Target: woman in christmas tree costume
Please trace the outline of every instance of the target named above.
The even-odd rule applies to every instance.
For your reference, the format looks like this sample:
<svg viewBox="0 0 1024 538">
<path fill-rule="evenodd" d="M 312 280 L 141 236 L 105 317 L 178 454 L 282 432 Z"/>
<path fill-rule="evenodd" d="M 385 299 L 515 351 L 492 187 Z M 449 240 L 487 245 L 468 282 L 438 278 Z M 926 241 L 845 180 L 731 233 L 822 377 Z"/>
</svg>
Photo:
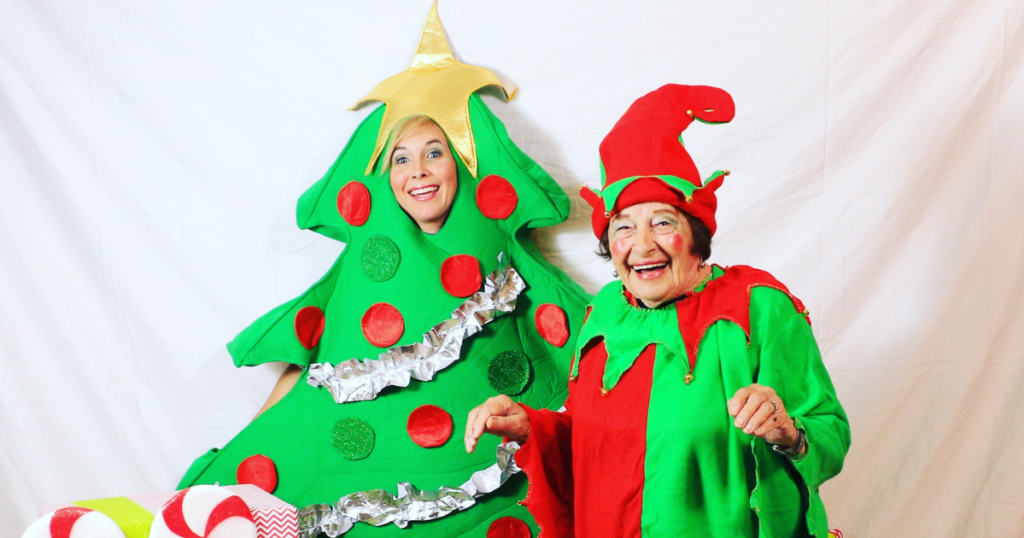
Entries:
<svg viewBox="0 0 1024 538">
<path fill-rule="evenodd" d="M 534 409 L 501 396 L 492 398 L 470 413 L 465 432 L 469 452 L 484 431 L 517 439 L 523 446 L 514 458 L 532 482 L 526 503 L 544 533 L 539 537 L 783 537 L 828 535 L 825 511 L 817 491 L 821 484 L 839 472 L 850 442 L 849 425 L 820 357 L 803 305 L 768 273 L 749 267 L 707 265 L 717 206 L 715 192 L 726 174 L 718 171 L 703 183 L 679 136 L 694 119 L 714 124 L 732 120 L 734 103 L 726 92 L 712 87 L 667 85 L 637 100 L 600 145 L 605 189 L 580 191 L 593 208 L 593 230 L 621 280 L 605 286 L 592 301 L 577 343 L 565 413 Z"/>
<path fill-rule="evenodd" d="M 300 508 L 300 530 L 305 537 L 324 532 L 332 536 L 485 536 L 490 528 L 509 536 L 530 532 L 531 516 L 518 502 L 526 495 L 526 482 L 510 459 L 517 445 L 504 444 L 468 459 L 458 442 L 446 442 L 453 431 L 452 415 L 460 417 L 486 396 L 508 392 L 536 408 L 558 408 L 564 401 L 572 347 L 564 345 L 578 330 L 588 296 L 563 273 L 546 262 L 529 239 L 529 229 L 561 223 L 568 216 L 569 200 L 549 175 L 511 142 L 504 127 L 474 92 L 500 83 L 490 71 L 456 62 L 449 49 L 434 6 L 410 69 L 381 83 L 365 100 L 385 101 L 359 127 L 330 171 L 298 200 L 298 224 L 345 243 L 344 251 L 323 279 L 298 298 L 269 312 L 227 346 L 238 366 L 283 361 L 304 369 L 294 387 L 219 451 L 212 451 L 195 462 L 179 485 L 253 482 Z"/>
</svg>

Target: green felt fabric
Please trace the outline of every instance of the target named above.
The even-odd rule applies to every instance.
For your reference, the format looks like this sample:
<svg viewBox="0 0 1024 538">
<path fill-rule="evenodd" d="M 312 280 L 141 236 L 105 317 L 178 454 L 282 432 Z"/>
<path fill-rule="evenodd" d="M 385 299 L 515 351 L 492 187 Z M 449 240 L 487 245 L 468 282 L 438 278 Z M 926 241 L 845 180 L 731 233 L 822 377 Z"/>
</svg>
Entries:
<svg viewBox="0 0 1024 538">
<path fill-rule="evenodd" d="M 396 203 L 386 175 L 362 175 L 373 149 L 385 107 L 378 108 L 362 123 L 328 173 L 298 200 L 298 225 L 347 244 L 330 271 L 301 296 L 269 312 L 236 337 L 227 347 L 238 366 L 284 361 L 305 367 L 314 362 L 336 363 L 353 358 L 376 358 L 383 350 L 368 343 L 359 325 L 364 312 L 374 303 L 387 302 L 402 313 L 406 329 L 397 346 L 418 342 L 429 328 L 446 319 L 465 300 L 445 293 L 440 280 L 440 264 L 451 255 L 468 254 L 477 258 L 485 275 L 496 269 L 502 252 L 527 283 L 513 313 L 502 315 L 464 343 L 460 360 L 427 382 L 412 381 L 410 387 L 385 389 L 375 400 L 337 405 L 326 389 L 308 386 L 305 374 L 281 401 L 255 420 L 218 452 L 202 457 L 180 484 L 234 484 L 237 465 L 245 458 L 260 453 L 274 460 L 280 477 L 276 496 L 298 506 L 333 502 L 350 492 L 382 488 L 396 493 L 396 483 L 406 481 L 421 489 L 461 485 L 473 472 L 494 464 L 498 437 L 485 436 L 475 454 L 466 454 L 460 442 L 467 412 L 495 393 L 486 377 L 491 359 L 505 351 L 521 352 L 530 359 L 529 385 L 515 398 L 539 408 L 559 408 L 565 397 L 571 346 L 558 348 L 543 341 L 533 324 L 535 309 L 550 302 L 566 310 L 572 339 L 576 335 L 589 297 L 580 287 L 543 259 L 529 239 L 529 229 L 563 222 L 568 216 L 570 201 L 550 176 L 512 143 L 501 123 L 475 94 L 468 103 L 479 162 L 479 179 L 495 173 L 515 186 L 520 201 L 511 217 L 496 221 L 483 216 L 474 202 L 477 182 L 459 159 L 459 185 L 449 218 L 437 235 L 424 234 Z M 392 525 L 378 528 L 360 523 L 345 536 L 485 536 L 489 521 L 511 515 L 534 524 L 527 511 L 516 503 L 526 495 L 526 483 L 521 474 L 468 510 L 432 522 L 412 524 L 404 530 Z M 409 413 L 425 404 L 437 405 L 453 416 L 455 427 L 451 440 L 438 448 L 416 446 L 405 430 Z M 367 458 L 355 461 L 343 458 L 331 444 L 334 424 L 344 417 L 360 418 L 374 429 L 374 448 Z M 375 235 L 385 235 L 399 249 L 400 261 L 393 277 L 379 282 L 364 272 L 360 257 L 364 244 Z M 349 226 L 338 213 L 336 195 L 350 181 L 361 181 L 370 192 L 372 208 L 364 226 Z M 299 309 L 310 305 L 322 308 L 327 322 L 318 346 L 306 351 L 295 336 L 292 319 Z"/>
<path fill-rule="evenodd" d="M 808 323 L 785 294 L 769 287 L 754 287 L 750 294 L 750 341 L 740 326 L 724 320 L 713 324 L 703 336 L 693 374 L 698 381 L 688 385 L 682 381 L 689 369 L 678 331 L 674 304 L 648 310 L 632 307 L 622 296 L 620 283 L 609 284 L 595 298 L 593 311 L 579 338 L 580 345 L 600 335 L 609 351 L 604 382 L 621 377 L 648 343 L 658 343 L 648 414 L 641 528 L 645 536 L 772 537 L 813 536 L 827 537 L 827 519 L 817 488 L 839 472 L 850 442 L 848 422 L 825 369 Z M 746 434 L 733 425 L 725 404 L 737 390 L 755 382 L 775 389 L 798 425 L 806 431 L 809 447 L 807 455 L 796 463 L 773 451 L 765 441 Z M 725 274 L 715 265 L 714 278 Z M 627 355 L 618 358 L 612 349 Z"/>
</svg>

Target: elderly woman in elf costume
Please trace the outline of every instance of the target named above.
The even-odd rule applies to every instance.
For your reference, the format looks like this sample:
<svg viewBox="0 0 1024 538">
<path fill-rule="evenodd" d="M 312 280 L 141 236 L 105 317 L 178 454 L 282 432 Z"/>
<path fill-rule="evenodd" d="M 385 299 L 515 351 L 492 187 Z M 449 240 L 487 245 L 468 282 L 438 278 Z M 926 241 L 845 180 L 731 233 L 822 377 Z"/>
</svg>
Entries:
<svg viewBox="0 0 1024 538">
<path fill-rule="evenodd" d="M 457 62 L 450 51 L 434 6 L 410 69 L 381 83 L 366 99 L 386 102 L 361 124 L 328 174 L 299 198 L 298 224 L 346 244 L 344 251 L 324 278 L 299 297 L 269 312 L 228 344 L 236 365 L 245 366 L 280 360 L 294 365 L 277 387 L 287 393 L 220 450 L 214 450 L 195 462 L 179 485 L 253 482 L 300 508 L 301 535 L 392 536 L 487 536 L 489 529 L 515 537 L 536 528 L 527 510 L 518 504 L 526 492 L 526 479 L 509 459 L 517 446 L 505 444 L 468 459 L 458 442 L 446 442 L 453 431 L 452 415 L 461 417 L 486 396 L 510 392 L 535 408 L 558 408 L 564 400 L 572 349 L 566 343 L 578 330 L 589 297 L 563 273 L 546 262 L 529 240 L 528 229 L 559 224 L 568 216 L 569 199 L 548 174 L 515 146 L 501 123 L 474 92 L 500 83 L 490 71 Z"/>
<path fill-rule="evenodd" d="M 803 304 L 769 273 L 746 266 L 723 267 L 705 264 L 715 229 L 716 191 L 726 174 L 718 171 L 703 183 L 678 136 L 695 119 L 714 124 L 732 120 L 735 106 L 727 92 L 712 87 L 667 85 L 637 100 L 600 145 L 605 189 L 580 192 L 593 209 L 592 224 L 603 254 L 611 257 L 620 280 L 607 285 L 593 300 L 576 345 L 565 412 L 539 410 L 495 396 L 470 413 L 465 437 L 470 452 L 483 431 L 500 434 L 524 443 L 516 458 L 532 484 L 526 503 L 543 531 L 542 538 L 616 536 L 825 537 L 829 530 L 817 488 L 839 472 L 850 443 L 849 425 L 820 357 Z"/>
</svg>

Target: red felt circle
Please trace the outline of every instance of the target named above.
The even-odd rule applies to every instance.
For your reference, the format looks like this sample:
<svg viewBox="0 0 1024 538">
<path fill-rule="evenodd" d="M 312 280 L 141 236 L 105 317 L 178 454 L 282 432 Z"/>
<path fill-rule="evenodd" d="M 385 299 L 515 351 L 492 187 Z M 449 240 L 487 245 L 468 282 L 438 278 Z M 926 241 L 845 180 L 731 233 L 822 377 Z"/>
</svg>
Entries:
<svg viewBox="0 0 1024 538">
<path fill-rule="evenodd" d="M 476 202 L 481 212 L 487 217 L 493 219 L 504 219 L 510 216 L 515 209 L 518 201 L 518 195 L 513 185 L 500 176 L 490 175 L 481 180 L 476 189 Z"/>
<path fill-rule="evenodd" d="M 294 320 L 294 328 L 296 336 L 302 346 L 306 349 L 311 349 L 317 345 L 323 333 L 325 325 L 325 317 L 323 311 L 319 308 L 315 306 L 308 306 L 299 310 L 296 314 Z"/>
<path fill-rule="evenodd" d="M 237 484 L 252 484 L 269 493 L 273 493 L 277 486 L 278 482 L 278 477 L 275 464 L 270 458 L 259 454 L 248 457 L 239 464 L 236 473 Z"/>
<path fill-rule="evenodd" d="M 371 205 L 370 195 L 368 189 L 360 182 L 353 180 L 344 186 L 340 191 L 337 198 L 337 206 L 339 213 L 347 223 L 353 226 L 361 226 L 367 221 L 370 213 Z"/>
<path fill-rule="evenodd" d="M 537 308 L 535 315 L 535 324 L 538 332 L 545 341 L 554 346 L 561 347 L 566 343 L 569 337 L 569 331 L 567 317 L 563 309 L 556 305 L 552 304 L 543 304 Z"/>
<path fill-rule="evenodd" d="M 487 532 L 487 538 L 532 538 L 532 533 L 528 525 L 523 521 L 517 518 L 507 516 L 496 519 L 490 526 Z"/>
<path fill-rule="evenodd" d="M 394 345 L 401 337 L 404 332 L 404 318 L 396 308 L 386 303 L 376 303 L 369 308 L 363 316 L 361 322 L 363 334 L 370 343 L 378 347 L 388 347 Z"/>
<path fill-rule="evenodd" d="M 442 285 L 446 292 L 456 297 L 468 297 L 480 289 L 482 280 L 480 265 L 477 259 L 470 255 L 455 255 L 448 258 L 442 263 L 440 275 Z"/>
<path fill-rule="evenodd" d="M 414 410 L 409 416 L 407 422 L 407 431 L 411 439 L 418 445 L 425 448 L 431 448 L 443 445 L 451 436 L 453 429 L 453 422 L 451 416 L 440 407 L 433 405 L 423 405 Z"/>
</svg>

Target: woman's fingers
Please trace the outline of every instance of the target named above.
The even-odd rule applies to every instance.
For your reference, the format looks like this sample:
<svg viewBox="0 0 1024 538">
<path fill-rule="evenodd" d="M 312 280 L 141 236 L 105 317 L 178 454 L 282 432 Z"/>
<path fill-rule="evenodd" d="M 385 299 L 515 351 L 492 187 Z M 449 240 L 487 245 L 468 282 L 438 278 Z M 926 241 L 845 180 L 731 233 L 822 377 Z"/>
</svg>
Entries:
<svg viewBox="0 0 1024 538">
<path fill-rule="evenodd" d="M 517 414 L 509 416 L 493 416 L 488 419 L 487 424 L 486 431 L 493 434 L 520 440 L 526 437 L 526 420 L 524 415 Z"/>
<path fill-rule="evenodd" d="M 472 453 L 480 437 L 486 432 L 499 433 L 489 428 L 489 421 L 497 417 L 504 417 L 516 411 L 522 410 L 506 395 L 500 395 L 489 399 L 469 412 L 464 439 L 466 451 Z"/>
<path fill-rule="evenodd" d="M 736 415 L 734 423 L 736 427 L 743 429 L 747 427 L 749 421 L 759 409 L 767 400 L 767 396 L 760 391 L 755 390 L 750 392 L 742 403 L 740 409 Z M 745 389 L 740 389 L 737 394 L 741 391 Z"/>
<path fill-rule="evenodd" d="M 770 400 L 765 400 L 758 408 L 743 429 L 745 433 L 757 436 L 763 436 L 763 432 L 759 435 L 757 432 L 767 428 L 772 429 L 777 421 L 771 419 L 778 419 L 777 414 L 775 411 L 775 407 Z"/>
<path fill-rule="evenodd" d="M 734 424 L 746 433 L 763 438 L 771 442 L 783 441 L 784 444 L 794 438 L 796 429 L 783 404 L 782 400 L 772 388 L 755 384 L 737 390 L 734 396 L 727 402 L 729 414 L 735 418 Z"/>
<path fill-rule="evenodd" d="M 728 408 L 728 412 L 732 417 L 736 417 L 745 404 L 749 395 L 754 392 L 756 385 L 757 384 L 741 388 L 737 391 L 733 397 L 728 400 L 727 404 Z"/>
</svg>

